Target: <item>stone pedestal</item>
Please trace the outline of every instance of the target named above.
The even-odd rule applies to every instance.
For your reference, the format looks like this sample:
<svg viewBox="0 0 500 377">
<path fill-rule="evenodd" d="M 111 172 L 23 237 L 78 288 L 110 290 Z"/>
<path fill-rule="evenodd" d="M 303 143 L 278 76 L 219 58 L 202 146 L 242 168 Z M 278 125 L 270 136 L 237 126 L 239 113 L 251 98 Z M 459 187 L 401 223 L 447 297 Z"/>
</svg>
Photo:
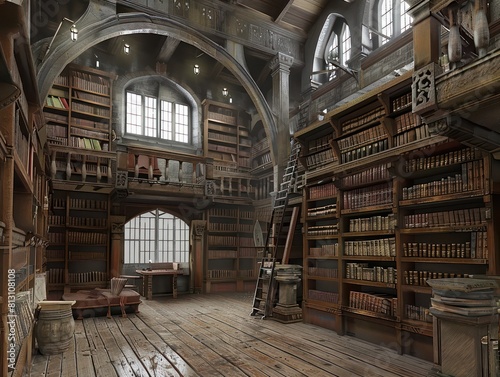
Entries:
<svg viewBox="0 0 500 377">
<path fill-rule="evenodd" d="M 276 306 L 273 310 L 272 318 L 283 323 L 290 323 L 302 321 L 302 309 L 297 303 L 297 290 L 298 284 L 301 280 L 301 266 L 297 265 L 279 265 L 275 267 L 275 279 L 279 286 L 279 300 Z"/>
</svg>

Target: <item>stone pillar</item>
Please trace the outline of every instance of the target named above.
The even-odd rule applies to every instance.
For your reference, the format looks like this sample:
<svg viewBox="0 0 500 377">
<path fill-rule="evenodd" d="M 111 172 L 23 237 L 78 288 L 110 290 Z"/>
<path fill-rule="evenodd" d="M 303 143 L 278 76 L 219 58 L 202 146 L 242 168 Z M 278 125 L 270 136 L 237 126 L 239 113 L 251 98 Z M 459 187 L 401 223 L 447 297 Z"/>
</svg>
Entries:
<svg viewBox="0 0 500 377">
<path fill-rule="evenodd" d="M 205 220 L 193 220 L 191 223 L 191 242 L 192 240 L 190 258 L 190 291 L 196 293 L 203 293 L 204 269 L 204 245 L 203 238 L 207 223 Z"/>
<path fill-rule="evenodd" d="M 273 144 L 272 148 L 275 166 L 274 167 L 274 191 L 278 191 L 282 179 L 284 168 L 289 157 L 290 151 L 290 138 L 291 134 L 289 118 L 289 80 L 290 68 L 293 63 L 293 57 L 280 53 L 278 53 L 272 60 L 270 64 L 272 79 L 272 102 L 271 107 L 273 112 L 276 116 L 276 129 L 270 131 L 273 133 L 270 137 Z"/>
<path fill-rule="evenodd" d="M 111 230 L 111 245 L 110 266 L 109 270 L 110 274 L 110 278 L 114 277 L 118 277 L 121 275 L 123 263 L 124 237 L 124 230 L 125 216 L 110 216 Z"/>
<path fill-rule="evenodd" d="M 273 310 L 272 318 L 283 323 L 290 323 L 302 321 L 302 310 L 297 303 L 297 295 L 298 283 L 302 280 L 300 279 L 302 266 L 298 265 L 283 264 L 275 266 L 275 279 L 279 285 L 279 300 L 276 306 Z"/>
</svg>

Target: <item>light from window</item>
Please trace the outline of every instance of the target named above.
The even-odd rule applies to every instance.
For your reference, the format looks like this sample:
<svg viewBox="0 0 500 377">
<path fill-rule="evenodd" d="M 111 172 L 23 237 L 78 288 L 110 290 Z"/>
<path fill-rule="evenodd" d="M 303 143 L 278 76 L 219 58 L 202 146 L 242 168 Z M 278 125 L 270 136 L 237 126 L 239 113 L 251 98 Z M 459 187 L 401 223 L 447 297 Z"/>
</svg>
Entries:
<svg viewBox="0 0 500 377">
<path fill-rule="evenodd" d="M 153 97 L 145 96 L 145 136 L 153 137 L 157 137 L 157 100 Z"/>
<path fill-rule="evenodd" d="M 127 92 L 126 127 L 126 132 L 132 134 L 141 135 L 154 138 L 161 138 L 167 140 L 173 140 L 184 143 L 189 143 L 189 138 L 190 123 L 189 116 L 189 107 L 186 105 L 163 100 L 160 101 L 160 108 L 158 108 L 158 98 Z"/>
<path fill-rule="evenodd" d="M 349 60 L 351 56 L 351 36 L 349 27 L 346 23 L 342 34 L 342 64 L 346 65 Z"/>
<path fill-rule="evenodd" d="M 393 11 L 392 0 L 382 0 L 381 7 L 381 33 L 389 37 L 392 37 L 393 32 Z M 389 39 L 382 37 L 382 45 L 389 41 Z"/>
<path fill-rule="evenodd" d="M 400 5 L 401 9 L 401 33 L 411 28 L 411 25 L 413 21 L 413 19 L 408 13 L 409 6 L 406 1 L 402 0 Z"/>
<path fill-rule="evenodd" d="M 134 93 L 127 92 L 127 111 L 126 116 L 127 128 L 127 132 L 135 134 L 142 134 L 142 97 Z"/>
<path fill-rule="evenodd" d="M 188 106 L 184 105 L 179 105 L 179 103 L 176 107 L 175 120 L 176 127 L 175 132 L 175 141 L 187 143 L 188 141 L 189 130 L 188 113 Z"/>
<path fill-rule="evenodd" d="M 139 264 L 153 262 L 177 262 L 181 263 L 189 261 L 189 226 L 182 220 L 168 213 L 155 209 L 157 210 L 142 214 L 132 219 L 125 224 L 124 231 L 124 264 Z"/>
<path fill-rule="evenodd" d="M 173 104 L 170 102 L 161 100 L 161 105 L 161 126 L 160 124 L 161 133 L 160 137 L 164 139 L 173 140 L 173 119 L 172 110 Z"/>
</svg>

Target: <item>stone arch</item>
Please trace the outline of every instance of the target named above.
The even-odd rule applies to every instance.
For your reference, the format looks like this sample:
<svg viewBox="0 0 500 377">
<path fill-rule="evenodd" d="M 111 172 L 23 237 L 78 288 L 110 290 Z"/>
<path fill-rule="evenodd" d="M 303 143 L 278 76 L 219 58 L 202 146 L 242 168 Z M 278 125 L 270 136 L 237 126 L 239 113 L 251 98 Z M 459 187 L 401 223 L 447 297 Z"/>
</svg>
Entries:
<svg viewBox="0 0 500 377">
<path fill-rule="evenodd" d="M 37 78 L 41 99 L 46 97 L 54 80 L 58 76 L 65 66 L 79 56 L 81 52 L 103 41 L 117 36 L 129 34 L 144 33 L 167 35 L 189 44 L 193 45 L 225 66 L 240 82 L 248 94 L 256 108 L 262 120 L 267 133 L 273 142 L 269 145 L 274 156 L 273 145 L 277 144 L 276 139 L 278 131 L 274 116 L 264 96 L 247 70 L 221 46 L 187 25 L 165 17 L 148 15 L 143 13 L 114 14 L 106 17 L 97 17 L 89 10 L 77 23 L 85 25 L 79 31 L 78 41 L 75 43 L 65 38 L 59 38 L 55 40 L 50 52 L 40 65 Z"/>
</svg>

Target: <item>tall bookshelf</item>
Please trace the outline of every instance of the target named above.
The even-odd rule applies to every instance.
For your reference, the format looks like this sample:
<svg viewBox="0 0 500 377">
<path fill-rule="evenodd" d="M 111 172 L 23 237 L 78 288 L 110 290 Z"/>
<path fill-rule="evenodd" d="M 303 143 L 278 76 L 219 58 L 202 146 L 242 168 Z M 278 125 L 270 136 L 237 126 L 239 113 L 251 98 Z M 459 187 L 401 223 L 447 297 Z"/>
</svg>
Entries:
<svg viewBox="0 0 500 377">
<path fill-rule="evenodd" d="M 111 127 L 112 101 L 112 82 L 114 77 L 109 73 L 91 68 L 70 64 L 65 69 L 56 79 L 45 101 L 44 113 L 47 121 L 47 138 L 53 154 L 51 172 L 53 179 L 80 180 L 91 182 L 108 182 L 110 175 L 110 147 L 112 139 Z"/>
<path fill-rule="evenodd" d="M 498 168 L 491 156 L 441 136 L 430 136 L 425 124 L 411 112 L 410 79 L 403 76 L 394 81 L 328 113 L 324 119 L 296 132 L 295 138 L 303 144 L 302 160 L 306 167 L 302 219 L 304 227 L 304 317 L 307 322 L 330 328 L 341 334 L 349 334 L 380 344 L 389 345 L 401 352 L 432 360 L 433 348 L 433 326 L 429 314 L 431 291 L 425 280 L 432 278 L 461 277 L 498 273 L 496 258 L 499 248 L 494 229 L 496 220 L 494 214 L 498 199 Z M 324 145 L 325 139 L 330 144 L 333 160 L 318 167 L 312 163 L 315 145 Z"/>
<path fill-rule="evenodd" d="M 255 286 L 257 249 L 254 245 L 253 234 L 254 213 L 252 205 L 229 205 L 219 204 L 207 211 L 208 228 L 207 235 L 206 270 L 205 283 L 207 292 L 238 291 L 249 291 Z"/>
<path fill-rule="evenodd" d="M 89 288 L 106 287 L 108 283 L 109 261 L 109 226 L 108 221 L 110 208 L 108 195 L 104 194 L 57 191 L 53 194 L 49 220 L 49 245 L 47 249 L 47 269 L 48 289 L 54 299 L 66 289 L 75 290 Z"/>
</svg>

